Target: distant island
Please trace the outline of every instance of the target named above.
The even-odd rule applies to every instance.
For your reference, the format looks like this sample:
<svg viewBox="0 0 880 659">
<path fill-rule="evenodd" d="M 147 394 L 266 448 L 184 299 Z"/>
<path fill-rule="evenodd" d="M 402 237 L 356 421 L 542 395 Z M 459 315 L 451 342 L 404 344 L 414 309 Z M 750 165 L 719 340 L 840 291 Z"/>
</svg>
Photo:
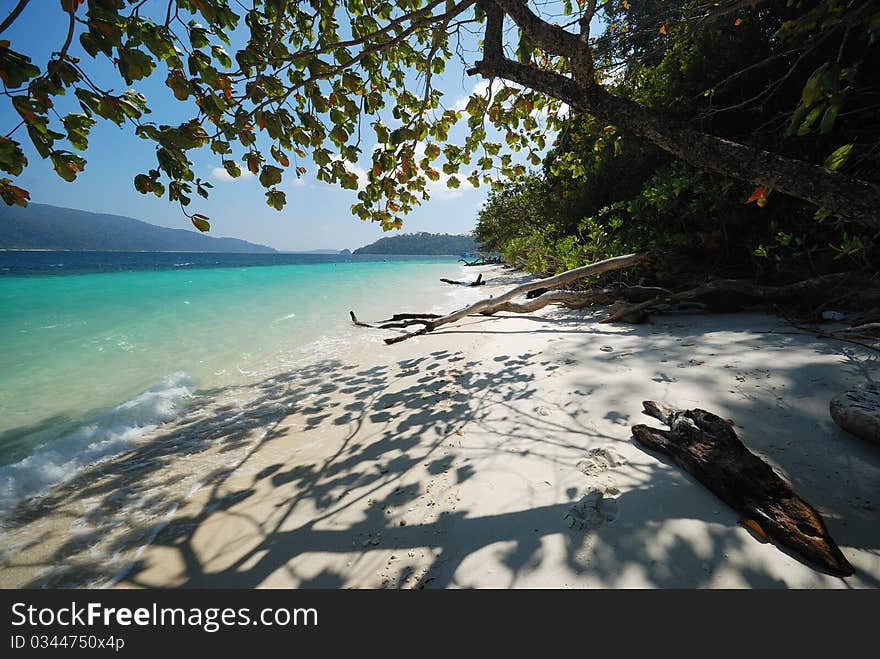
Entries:
<svg viewBox="0 0 880 659">
<path fill-rule="evenodd" d="M 25 208 L 0 206 L 0 249 L 74 250 L 79 251 L 162 251 L 207 252 L 271 253 L 277 251 L 270 247 L 232 238 L 219 238 L 203 235 L 194 231 L 161 227 L 128 217 L 90 212 L 43 204 L 31 203 Z"/>
<path fill-rule="evenodd" d="M 339 250 L 335 249 L 314 249 L 312 250 L 294 250 L 285 252 L 283 253 L 296 254 L 319 255 L 327 255 L 350 256 L 352 251 L 346 249 Z"/>
<path fill-rule="evenodd" d="M 382 238 L 370 244 L 355 250 L 353 254 L 422 255 L 456 255 L 464 253 L 475 253 L 480 246 L 471 235 L 434 234 L 422 232 Z"/>
</svg>

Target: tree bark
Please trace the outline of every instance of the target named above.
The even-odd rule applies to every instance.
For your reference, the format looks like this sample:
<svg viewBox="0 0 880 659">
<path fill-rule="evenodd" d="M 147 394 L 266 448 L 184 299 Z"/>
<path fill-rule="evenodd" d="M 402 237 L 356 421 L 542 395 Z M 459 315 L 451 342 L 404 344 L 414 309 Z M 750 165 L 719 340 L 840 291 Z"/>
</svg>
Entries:
<svg viewBox="0 0 880 659">
<path fill-rule="evenodd" d="M 470 287 L 477 287 L 485 284 L 488 282 L 483 281 L 483 276 L 481 272 L 476 279 L 472 282 L 462 281 L 457 281 L 446 278 L 441 278 L 440 281 L 447 284 L 463 286 Z"/>
<path fill-rule="evenodd" d="M 857 179 L 805 161 L 793 159 L 728 140 L 696 129 L 684 122 L 608 92 L 598 85 L 593 85 L 586 92 L 585 111 L 628 132 L 648 140 L 674 156 L 700 169 L 710 171 L 771 189 L 808 202 L 871 228 L 880 228 L 880 185 Z"/>
<path fill-rule="evenodd" d="M 701 409 L 677 410 L 663 407 L 652 401 L 644 401 L 644 412 L 662 422 L 671 430 L 661 430 L 642 425 L 633 426 L 632 431 L 636 440 L 647 448 L 669 456 L 672 460 L 740 514 L 750 527 L 756 526 L 772 540 L 837 576 L 850 576 L 854 570 L 830 535 L 819 513 L 793 491 L 789 484 L 768 465 L 744 446 L 729 423 L 714 414 Z"/>
<path fill-rule="evenodd" d="M 592 54 L 588 42 L 581 42 L 577 36 L 543 20 L 518 0 L 485 0 L 487 18 L 482 59 L 467 72 L 489 78 L 500 77 L 567 103 L 576 112 L 584 112 L 652 142 L 662 149 L 698 168 L 718 173 L 796 197 L 870 228 L 880 229 L 880 185 L 827 170 L 823 167 L 738 143 L 698 130 L 688 123 L 666 113 L 640 105 L 628 99 L 611 94 L 586 73 L 592 72 Z M 502 46 L 502 33 L 505 13 L 543 50 L 567 57 L 574 73 L 571 77 L 507 59 Z"/>
<path fill-rule="evenodd" d="M 809 305 L 813 307 L 830 297 L 835 289 L 847 286 L 854 276 L 849 273 L 836 273 L 801 281 L 783 286 L 765 286 L 742 280 L 716 280 L 695 288 L 676 293 L 666 293 L 635 305 L 619 301 L 612 308 L 608 317 L 600 322 L 607 323 L 620 321 L 636 323 L 643 322 L 652 308 L 665 304 L 697 303 L 704 306 L 711 312 L 732 312 L 757 307 L 769 307 L 775 305 Z"/>
<path fill-rule="evenodd" d="M 451 323 L 470 315 L 494 313 L 510 301 L 535 289 L 544 288 L 550 290 L 558 288 L 568 283 L 590 276 L 622 269 L 643 263 L 647 258 L 647 254 L 629 254 L 608 259 L 570 270 L 548 278 L 531 281 L 516 287 L 497 297 L 484 299 L 447 315 L 425 322 L 424 328 L 419 331 L 384 340 L 389 345 L 431 332 L 443 325 Z"/>
</svg>

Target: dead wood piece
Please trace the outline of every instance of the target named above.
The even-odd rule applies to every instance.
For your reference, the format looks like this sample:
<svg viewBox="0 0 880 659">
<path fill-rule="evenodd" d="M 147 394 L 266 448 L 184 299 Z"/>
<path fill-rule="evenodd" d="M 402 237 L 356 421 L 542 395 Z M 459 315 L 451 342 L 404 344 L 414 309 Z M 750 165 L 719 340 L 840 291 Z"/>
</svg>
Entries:
<svg viewBox="0 0 880 659">
<path fill-rule="evenodd" d="M 441 314 L 425 313 L 402 313 L 392 315 L 392 317 L 382 322 L 389 322 L 413 319 L 432 319 L 439 318 Z"/>
<path fill-rule="evenodd" d="M 475 287 L 484 285 L 488 282 L 483 281 L 483 276 L 481 272 L 475 281 L 471 282 L 461 281 L 457 281 L 445 278 L 441 278 L 440 281 L 446 283 L 453 285 L 465 286 L 470 287 Z"/>
<path fill-rule="evenodd" d="M 680 467 L 689 473 L 747 520 L 756 523 L 771 540 L 838 576 L 851 576 L 855 571 L 831 537 L 819 513 L 795 493 L 790 486 L 765 462 L 747 449 L 727 421 L 705 410 L 676 410 L 664 407 L 652 401 L 644 401 L 644 412 L 666 424 L 671 430 L 662 430 L 639 424 L 631 428 L 635 439 L 647 448 L 669 456 Z"/>
<path fill-rule="evenodd" d="M 645 254 L 629 254 L 623 256 L 615 257 L 570 270 L 548 278 L 531 281 L 511 289 L 501 295 L 484 299 L 447 315 L 433 320 L 425 325 L 423 330 L 386 340 L 386 344 L 392 344 L 433 331 L 443 325 L 454 322 L 470 315 L 493 313 L 515 298 L 522 296 L 530 291 L 542 288 L 555 289 L 573 281 L 586 277 L 633 266 L 642 263 L 647 258 Z"/>
<path fill-rule="evenodd" d="M 880 444 L 880 386 L 873 384 L 868 384 L 844 392 L 834 397 L 830 403 L 830 413 L 836 424 L 848 432 L 860 438 Z"/>
<path fill-rule="evenodd" d="M 725 313 L 745 310 L 751 308 L 766 308 L 778 305 L 793 304 L 797 305 L 812 304 L 815 300 L 825 296 L 830 292 L 847 283 L 853 277 L 848 273 L 838 273 L 809 279 L 783 286 L 772 286 L 760 285 L 750 281 L 725 279 L 713 281 L 689 290 L 676 293 L 666 293 L 636 304 L 621 302 L 616 303 L 602 322 L 607 323 L 622 321 L 635 323 L 643 322 L 651 311 L 660 304 L 677 305 L 683 303 L 696 303 L 705 305 L 707 310 L 714 313 Z"/>
<path fill-rule="evenodd" d="M 404 328 L 414 324 L 427 325 L 431 320 L 439 317 L 439 314 L 420 313 L 410 314 L 395 314 L 389 319 L 381 321 L 376 325 L 360 322 L 352 310 L 350 316 L 354 324 L 362 327 L 383 329 Z"/>
<path fill-rule="evenodd" d="M 868 323 L 845 328 L 842 332 L 846 334 L 853 334 L 861 336 L 872 337 L 880 335 L 880 323 Z"/>
<path fill-rule="evenodd" d="M 492 315 L 499 312 L 529 313 L 554 303 L 572 309 L 577 309 L 592 305 L 607 305 L 619 299 L 630 301 L 641 301 L 666 290 L 661 288 L 633 286 L 618 288 L 596 288 L 583 291 L 551 291 L 547 290 L 539 296 L 527 297 L 527 302 L 507 302 L 491 311 L 483 312 L 483 315 Z"/>
<path fill-rule="evenodd" d="M 357 326 L 365 327 L 369 328 L 373 328 L 373 325 L 361 322 L 357 318 L 354 312 L 350 310 L 350 316 L 353 323 Z"/>
<path fill-rule="evenodd" d="M 482 257 L 470 262 L 463 258 L 458 259 L 465 265 L 469 267 L 485 265 L 495 265 L 502 264 L 502 260 L 497 257 Z"/>
</svg>

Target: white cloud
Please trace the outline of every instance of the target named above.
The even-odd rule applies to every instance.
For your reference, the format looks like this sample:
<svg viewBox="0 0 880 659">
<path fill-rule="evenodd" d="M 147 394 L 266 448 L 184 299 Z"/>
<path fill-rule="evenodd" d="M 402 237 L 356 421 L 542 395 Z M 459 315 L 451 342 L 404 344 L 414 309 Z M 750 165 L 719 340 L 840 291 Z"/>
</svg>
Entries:
<svg viewBox="0 0 880 659">
<path fill-rule="evenodd" d="M 242 180 L 255 177 L 246 167 L 242 167 L 239 163 L 239 166 L 242 172 L 241 176 L 236 179 L 229 174 L 224 167 L 214 167 L 211 171 L 212 178 L 224 182 L 232 182 L 238 180 Z"/>
</svg>

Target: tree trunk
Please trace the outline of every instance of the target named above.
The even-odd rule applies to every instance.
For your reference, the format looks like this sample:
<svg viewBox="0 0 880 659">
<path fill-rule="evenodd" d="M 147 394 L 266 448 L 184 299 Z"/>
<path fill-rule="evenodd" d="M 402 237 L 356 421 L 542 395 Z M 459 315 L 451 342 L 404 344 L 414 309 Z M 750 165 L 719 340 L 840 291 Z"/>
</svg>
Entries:
<svg viewBox="0 0 880 659">
<path fill-rule="evenodd" d="M 651 401 L 644 401 L 645 413 L 663 422 L 670 430 L 661 430 L 639 424 L 631 429 L 636 440 L 650 449 L 670 456 L 677 465 L 689 473 L 740 514 L 749 526 L 758 529 L 769 538 L 838 576 L 851 576 L 854 570 L 831 537 L 819 513 L 795 493 L 790 486 L 767 464 L 744 446 L 729 423 L 717 416 L 703 410 L 675 410 L 663 407 Z"/>
<path fill-rule="evenodd" d="M 622 269 L 643 263 L 647 258 L 647 254 L 629 254 L 608 259 L 570 270 L 548 278 L 531 281 L 516 287 L 497 297 L 484 299 L 447 315 L 424 323 L 424 328 L 419 331 L 384 340 L 388 345 L 393 344 L 433 331 L 440 326 L 454 322 L 469 315 L 490 314 L 503 308 L 508 302 L 533 290 L 544 288 L 550 290 L 558 288 L 568 283 L 590 276 Z"/>
<path fill-rule="evenodd" d="M 799 198 L 871 228 L 880 228 L 880 186 L 836 172 L 830 172 L 823 167 L 727 140 L 696 129 L 684 122 L 608 92 L 598 85 L 593 85 L 586 93 L 585 111 L 626 131 L 650 141 L 671 154 L 700 169 L 715 172 Z"/>
<path fill-rule="evenodd" d="M 776 190 L 811 203 L 871 228 L 880 229 L 880 185 L 848 176 L 805 161 L 793 159 L 721 138 L 697 129 L 685 121 L 610 93 L 593 79 L 590 46 L 574 35 L 533 14 L 526 4 L 512 0 L 496 0 L 485 5 L 487 16 L 482 60 L 476 62 L 468 74 L 478 73 L 488 79 L 499 77 L 565 102 L 576 112 L 584 112 L 652 142 L 664 150 L 696 167 Z M 571 77 L 508 59 L 502 47 L 504 17 L 505 13 L 540 47 L 549 52 L 562 55 L 568 59 L 573 73 Z"/>
</svg>

